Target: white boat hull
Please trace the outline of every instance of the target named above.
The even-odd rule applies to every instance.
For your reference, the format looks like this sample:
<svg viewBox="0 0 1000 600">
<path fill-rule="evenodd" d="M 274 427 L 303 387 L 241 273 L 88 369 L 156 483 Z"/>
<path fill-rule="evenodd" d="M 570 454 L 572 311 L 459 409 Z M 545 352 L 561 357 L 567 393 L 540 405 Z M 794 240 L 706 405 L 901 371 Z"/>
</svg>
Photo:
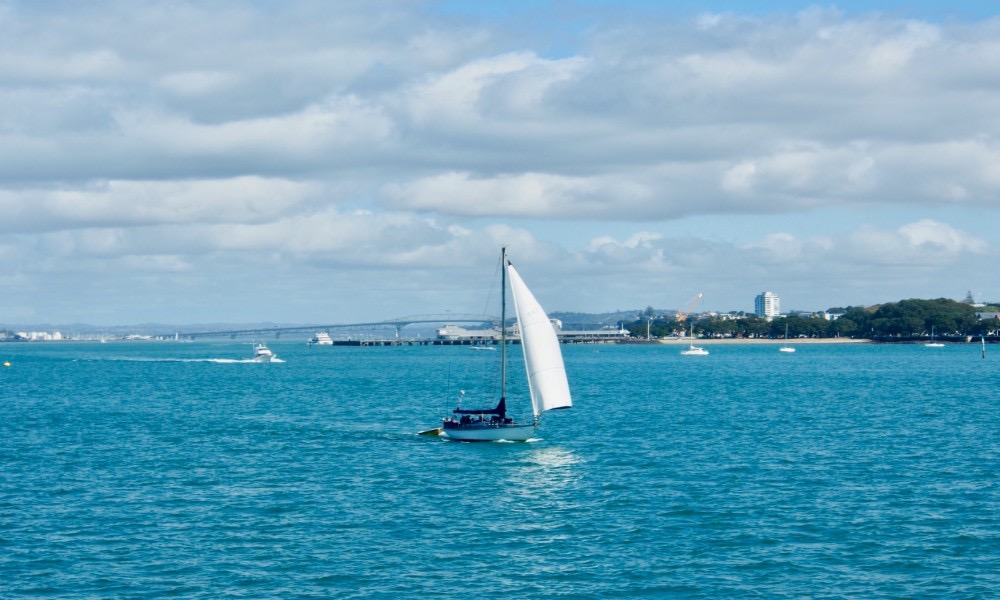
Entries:
<svg viewBox="0 0 1000 600">
<path fill-rule="evenodd" d="M 442 428 L 442 435 L 454 440 L 465 441 L 526 441 L 534 435 L 535 425 L 486 425 L 482 426 L 466 426 L 459 428 Z"/>
<path fill-rule="evenodd" d="M 333 344 L 332 338 L 328 334 L 324 332 L 320 332 L 310 339 L 308 343 L 311 345 L 327 345 L 332 346 Z"/>
<path fill-rule="evenodd" d="M 255 345 L 255 353 L 251 360 L 254 362 L 271 362 L 276 357 L 272 351 L 262 344 Z"/>
</svg>

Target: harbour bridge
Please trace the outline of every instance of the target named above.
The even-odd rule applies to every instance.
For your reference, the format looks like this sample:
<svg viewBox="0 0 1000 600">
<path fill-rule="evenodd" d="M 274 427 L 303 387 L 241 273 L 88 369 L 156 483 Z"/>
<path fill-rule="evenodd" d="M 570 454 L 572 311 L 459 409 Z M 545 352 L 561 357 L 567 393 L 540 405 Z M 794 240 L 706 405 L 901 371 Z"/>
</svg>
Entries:
<svg viewBox="0 0 1000 600">
<path fill-rule="evenodd" d="M 402 329 L 415 325 L 481 324 L 483 328 L 489 328 L 499 323 L 499 318 L 486 315 L 453 314 L 449 313 L 441 315 L 420 315 L 403 317 L 375 322 L 326 324 L 262 327 L 226 330 L 181 331 L 159 334 L 155 337 L 161 338 L 194 339 L 227 337 L 233 339 L 241 337 L 249 337 L 257 339 L 271 338 L 280 339 L 282 335 L 301 333 L 312 334 L 319 332 L 327 332 L 333 337 L 345 338 L 355 334 L 371 335 L 382 331 L 384 336 L 390 333 L 392 338 L 398 338 Z"/>
</svg>

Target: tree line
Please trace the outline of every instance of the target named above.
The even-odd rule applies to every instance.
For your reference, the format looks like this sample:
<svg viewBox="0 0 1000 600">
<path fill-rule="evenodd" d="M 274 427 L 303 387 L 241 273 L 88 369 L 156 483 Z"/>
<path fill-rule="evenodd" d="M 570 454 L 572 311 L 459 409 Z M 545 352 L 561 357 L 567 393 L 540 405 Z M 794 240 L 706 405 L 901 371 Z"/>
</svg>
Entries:
<svg viewBox="0 0 1000 600">
<path fill-rule="evenodd" d="M 830 308 L 826 313 L 839 316 L 834 319 L 828 319 L 821 315 L 780 317 L 769 320 L 752 314 L 738 313 L 734 316 L 712 316 L 680 320 L 673 316 L 658 316 L 652 308 L 648 308 L 626 327 L 632 336 L 639 338 L 652 337 L 666 337 L 690 334 L 701 337 L 764 338 L 783 338 L 787 329 L 789 338 L 824 338 L 847 337 L 892 341 L 926 338 L 932 335 L 944 339 L 953 339 L 984 335 L 997 335 L 1000 322 L 993 320 L 979 320 L 976 316 L 977 309 L 967 303 L 942 298 L 932 300 L 912 299 L 869 307 Z M 978 310 L 998 312 L 996 305 Z"/>
</svg>

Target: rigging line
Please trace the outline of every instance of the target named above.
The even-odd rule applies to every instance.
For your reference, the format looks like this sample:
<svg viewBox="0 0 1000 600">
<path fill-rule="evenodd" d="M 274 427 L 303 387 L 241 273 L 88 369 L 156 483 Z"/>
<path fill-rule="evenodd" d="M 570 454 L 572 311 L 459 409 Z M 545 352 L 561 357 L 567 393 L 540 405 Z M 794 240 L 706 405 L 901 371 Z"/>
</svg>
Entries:
<svg viewBox="0 0 1000 600">
<path fill-rule="evenodd" d="M 446 365 L 446 385 L 442 387 L 444 391 L 443 395 L 446 397 L 451 393 L 452 379 L 452 362 L 447 360 Z M 449 402 L 453 402 L 453 398 L 448 400 Z M 446 409 L 451 408 L 446 406 Z"/>
<path fill-rule="evenodd" d="M 490 308 L 491 304 L 496 301 L 496 290 L 501 271 L 499 270 L 503 268 L 502 260 L 497 262 L 490 284 L 482 314 L 485 316 L 491 316 Z"/>
</svg>

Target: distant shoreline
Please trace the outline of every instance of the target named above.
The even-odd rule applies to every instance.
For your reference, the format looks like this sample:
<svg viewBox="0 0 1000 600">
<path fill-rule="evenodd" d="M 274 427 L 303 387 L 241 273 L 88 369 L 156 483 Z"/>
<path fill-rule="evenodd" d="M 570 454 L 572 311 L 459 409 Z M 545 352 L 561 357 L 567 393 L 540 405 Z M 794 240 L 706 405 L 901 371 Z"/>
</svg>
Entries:
<svg viewBox="0 0 1000 600">
<path fill-rule="evenodd" d="M 820 344 L 856 344 L 873 343 L 871 339 L 851 338 L 798 338 L 788 339 L 748 338 L 665 338 L 652 341 L 662 344 L 673 345 L 688 345 L 692 344 L 707 345 L 729 344 L 734 345 L 747 344 L 780 345 L 784 344 L 793 345 Z"/>
</svg>

